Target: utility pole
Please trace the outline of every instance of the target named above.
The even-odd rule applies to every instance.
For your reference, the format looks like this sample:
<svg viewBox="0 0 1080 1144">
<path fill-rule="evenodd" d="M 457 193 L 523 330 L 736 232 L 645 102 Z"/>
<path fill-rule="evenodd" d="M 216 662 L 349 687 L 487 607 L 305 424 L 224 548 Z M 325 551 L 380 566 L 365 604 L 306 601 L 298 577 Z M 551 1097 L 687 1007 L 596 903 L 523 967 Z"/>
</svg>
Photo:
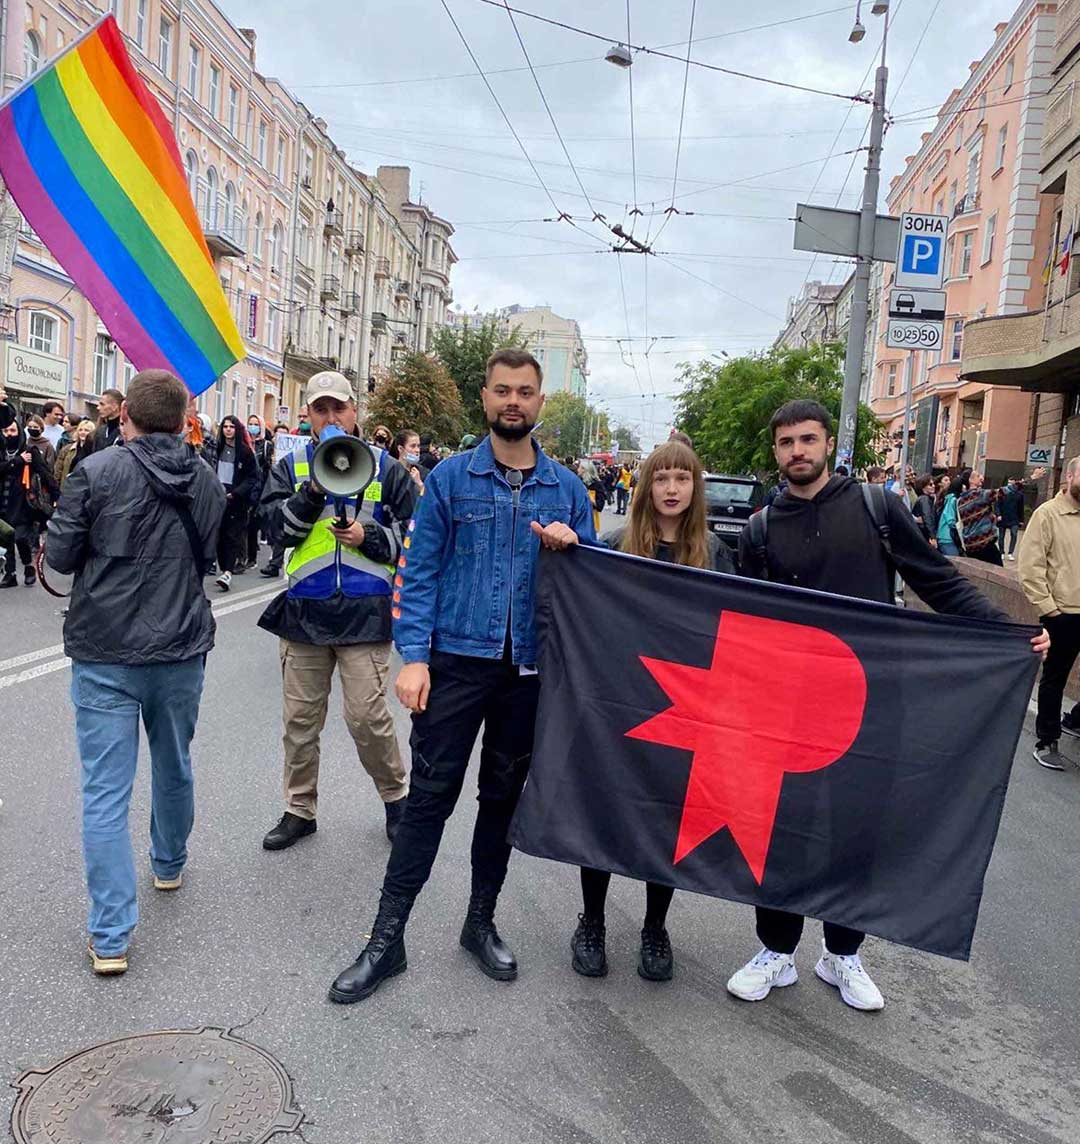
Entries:
<svg viewBox="0 0 1080 1144">
<path fill-rule="evenodd" d="M 888 70 L 885 64 L 889 14 L 886 9 L 880 64 L 876 71 L 869 144 L 858 233 L 857 257 L 850 324 L 846 355 L 836 462 L 852 468 L 857 422 L 859 396 L 869 310 L 869 289 L 875 242 L 882 148 L 886 114 L 885 106 Z"/>
</svg>

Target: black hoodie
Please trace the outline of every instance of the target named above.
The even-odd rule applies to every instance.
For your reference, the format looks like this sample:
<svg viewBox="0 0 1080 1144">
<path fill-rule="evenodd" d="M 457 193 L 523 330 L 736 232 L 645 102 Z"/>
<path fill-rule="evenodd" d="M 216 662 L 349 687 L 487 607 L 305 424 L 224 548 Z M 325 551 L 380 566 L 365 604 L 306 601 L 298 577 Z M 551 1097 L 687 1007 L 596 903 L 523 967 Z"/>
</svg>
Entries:
<svg viewBox="0 0 1080 1144">
<path fill-rule="evenodd" d="M 90 455 L 70 474 L 47 530 L 47 563 L 60 572 L 75 575 L 69 611 L 64 626 L 65 652 L 74 660 L 125 665 L 178 662 L 209 651 L 214 642 L 214 622 L 191 545 L 174 501 L 187 502 L 203 545 L 203 562 L 213 559 L 226 497 L 216 477 L 190 447 L 171 435 L 154 433 Z"/>
<path fill-rule="evenodd" d="M 928 545 L 905 503 L 896 495 L 885 493 L 892 554 L 891 562 L 864 502 L 858 482 L 852 478 L 834 476 L 813 499 L 801 499 L 785 490 L 770 507 L 767 519 L 767 567 L 750 544 L 749 528 L 743 531 L 740 542 L 740 561 L 744 575 L 835 594 L 892 604 L 893 582 L 896 570 L 929 607 L 940 613 L 1007 622 L 1010 617 L 990 603 L 957 569 L 949 559 Z"/>
</svg>

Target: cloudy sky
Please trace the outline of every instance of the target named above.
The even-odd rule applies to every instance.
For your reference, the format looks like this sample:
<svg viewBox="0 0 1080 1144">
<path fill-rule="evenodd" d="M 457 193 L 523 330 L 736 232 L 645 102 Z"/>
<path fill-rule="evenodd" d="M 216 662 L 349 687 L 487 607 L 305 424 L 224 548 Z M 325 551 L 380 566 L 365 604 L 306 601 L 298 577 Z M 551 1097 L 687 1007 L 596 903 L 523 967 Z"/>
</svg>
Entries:
<svg viewBox="0 0 1080 1144">
<path fill-rule="evenodd" d="M 486 310 L 512 304 L 544 304 L 580 322 L 591 358 L 590 398 L 652 442 L 667 435 L 678 363 L 768 346 L 782 324 L 786 303 L 808 278 L 842 282 L 846 265 L 793 251 L 791 218 L 797 200 L 855 207 L 866 157 L 859 149 L 870 112 L 865 105 L 691 66 L 686 84 L 681 149 L 678 144 L 686 67 L 676 60 L 640 53 L 626 72 L 603 61 L 608 38 L 685 54 L 694 0 L 630 0 L 630 36 L 626 0 L 510 0 L 513 5 L 600 35 L 600 40 L 520 15 L 514 18 L 485 0 L 328 1 L 301 5 L 274 0 L 221 0 L 235 24 L 257 28 L 259 69 L 283 81 L 320 116 L 356 166 L 372 174 L 381 161 L 411 165 L 414 192 L 457 228 L 453 244 L 461 260 L 452 277 L 457 306 Z M 864 0 L 865 40 L 848 43 L 856 5 L 838 0 L 696 0 L 692 57 L 708 64 L 845 96 L 869 89 L 883 24 Z M 890 128 L 885 145 L 882 190 L 933 123 L 935 109 L 993 42 L 993 25 L 1014 11 L 1012 0 L 895 0 L 889 40 L 890 112 L 908 121 Z M 611 253 L 613 237 L 594 212 L 650 244 L 657 256 Z M 478 60 L 526 152 L 526 159 L 449 16 Z M 527 66 L 526 50 L 572 166 Z"/>
</svg>

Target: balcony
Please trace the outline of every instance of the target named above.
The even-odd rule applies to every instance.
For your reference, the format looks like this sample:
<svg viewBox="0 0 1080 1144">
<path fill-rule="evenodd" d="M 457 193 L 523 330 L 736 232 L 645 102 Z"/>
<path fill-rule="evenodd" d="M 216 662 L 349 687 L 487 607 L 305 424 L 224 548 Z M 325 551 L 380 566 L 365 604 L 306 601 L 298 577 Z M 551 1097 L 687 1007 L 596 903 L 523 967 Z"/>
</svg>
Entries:
<svg viewBox="0 0 1080 1144">
<path fill-rule="evenodd" d="M 331 211 L 327 210 L 324 221 L 324 236 L 339 236 L 343 234 L 343 213 L 340 211 Z"/>
<path fill-rule="evenodd" d="M 389 278 L 390 274 L 390 260 L 386 257 L 380 257 L 375 260 L 375 278 Z"/>
<path fill-rule="evenodd" d="M 1052 59 L 1052 71 L 1058 72 L 1080 43 L 1080 0 L 1060 0 L 1057 11 L 1055 44 Z"/>
<path fill-rule="evenodd" d="M 325 356 L 319 356 L 318 361 L 324 369 L 335 370 L 338 368 L 338 359 L 336 356 L 329 355 Z"/>
<path fill-rule="evenodd" d="M 1017 387 L 1028 391 L 1051 392 L 1068 392 L 1080 382 L 1080 305 L 1072 306 L 1069 301 L 1056 303 L 1045 314 L 1042 310 L 976 319 L 965 324 L 960 378 L 965 380 Z M 1064 322 L 1060 308 L 1063 304 L 1067 307 Z"/>
<path fill-rule="evenodd" d="M 340 308 L 343 313 L 359 313 L 362 308 L 362 295 L 357 292 L 347 292 L 341 297 Z"/>
<path fill-rule="evenodd" d="M 388 321 L 387 316 L 384 312 L 374 311 L 371 317 L 371 326 L 373 334 L 382 334 L 387 332 L 388 328 Z"/>
<path fill-rule="evenodd" d="M 957 202 L 953 212 L 953 218 L 968 214 L 974 213 L 980 209 L 980 197 L 978 193 L 973 194 L 969 193 L 961 197 Z"/>
<path fill-rule="evenodd" d="M 297 279 L 313 283 L 315 279 L 315 273 L 310 252 L 301 250 L 296 256 L 294 263 Z"/>
<path fill-rule="evenodd" d="M 341 290 L 341 281 L 339 277 L 328 275 L 323 278 L 321 290 L 321 298 L 323 301 L 336 299 L 340 296 Z"/>
<path fill-rule="evenodd" d="M 411 295 L 411 283 L 407 280 L 402 280 L 396 281 L 395 293 L 395 297 L 408 299 Z"/>
<path fill-rule="evenodd" d="M 246 216 L 225 200 L 223 196 L 218 196 L 216 201 L 204 203 L 200 213 L 200 218 L 208 248 L 214 257 L 227 257 L 234 258 L 243 257 L 247 250 L 247 227 Z"/>
<path fill-rule="evenodd" d="M 345 242 L 345 247 L 344 251 L 346 256 L 351 257 L 363 255 L 365 248 L 363 231 L 357 230 L 348 231 Z"/>
</svg>

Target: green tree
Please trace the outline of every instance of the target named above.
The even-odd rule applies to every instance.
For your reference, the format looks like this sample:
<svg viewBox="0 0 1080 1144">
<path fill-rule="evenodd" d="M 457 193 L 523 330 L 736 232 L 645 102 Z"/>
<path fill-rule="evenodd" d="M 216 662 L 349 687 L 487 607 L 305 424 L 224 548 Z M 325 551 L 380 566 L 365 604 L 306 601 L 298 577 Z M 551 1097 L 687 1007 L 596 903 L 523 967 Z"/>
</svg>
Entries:
<svg viewBox="0 0 1080 1144">
<path fill-rule="evenodd" d="M 843 345 L 836 343 L 799 349 L 779 348 L 718 363 L 711 361 L 680 365 L 678 379 L 685 388 L 676 401 L 676 427 L 690 435 L 706 467 L 732 473 L 752 473 L 765 477 L 776 471 L 768 425 L 772 413 L 787 401 L 801 397 L 818 401 L 838 420 L 843 386 Z M 856 470 L 879 462 L 884 454 L 883 429 L 868 406 L 860 404 L 854 458 Z"/>
<path fill-rule="evenodd" d="M 613 435 L 618 444 L 619 450 L 641 451 L 642 447 L 639 436 L 633 428 L 623 423 L 618 423 L 613 431 Z"/>
<path fill-rule="evenodd" d="M 444 326 L 436 332 L 433 339 L 433 351 L 444 364 L 458 390 L 467 429 L 475 433 L 488 432 L 479 395 L 484 382 L 486 361 L 495 350 L 508 347 L 525 347 L 526 342 L 518 326 L 505 333 L 498 322 L 490 317 L 473 323 L 468 320 L 460 327 Z"/>
<path fill-rule="evenodd" d="M 444 364 L 433 356 L 413 352 L 397 360 L 367 403 L 367 424 L 385 424 L 394 432 L 410 427 L 421 433 L 431 433 L 437 442 L 452 445 L 457 443 L 463 431 L 464 419 L 458 389 Z"/>
<path fill-rule="evenodd" d="M 548 395 L 541 413 L 542 424 L 536 435 L 546 452 L 562 457 L 567 456 L 579 457 L 587 451 L 588 421 L 591 412 L 584 398 L 562 391 Z"/>
</svg>

